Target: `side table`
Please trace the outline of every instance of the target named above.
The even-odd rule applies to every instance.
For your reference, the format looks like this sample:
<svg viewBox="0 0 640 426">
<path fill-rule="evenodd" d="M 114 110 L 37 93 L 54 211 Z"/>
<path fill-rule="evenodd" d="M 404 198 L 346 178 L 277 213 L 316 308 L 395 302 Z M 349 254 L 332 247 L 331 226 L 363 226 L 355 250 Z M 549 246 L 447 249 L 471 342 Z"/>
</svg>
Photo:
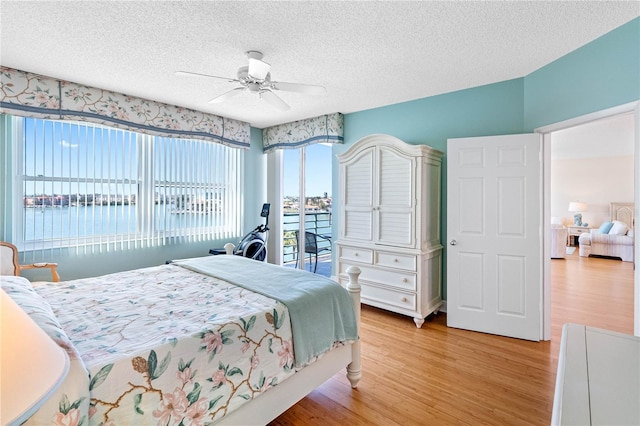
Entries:
<svg viewBox="0 0 640 426">
<path fill-rule="evenodd" d="M 578 246 L 578 240 L 579 236 L 583 233 L 589 233 L 592 228 L 583 226 L 567 226 L 568 233 L 567 238 L 567 246 Z"/>
</svg>

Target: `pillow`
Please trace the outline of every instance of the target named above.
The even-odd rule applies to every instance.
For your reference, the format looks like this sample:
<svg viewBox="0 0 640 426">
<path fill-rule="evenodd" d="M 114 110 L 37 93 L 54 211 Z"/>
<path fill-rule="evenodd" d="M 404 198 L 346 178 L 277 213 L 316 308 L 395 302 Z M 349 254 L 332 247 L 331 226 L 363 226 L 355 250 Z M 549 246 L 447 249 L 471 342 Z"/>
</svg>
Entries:
<svg viewBox="0 0 640 426">
<path fill-rule="evenodd" d="M 628 230 L 628 226 L 624 223 L 619 221 L 613 221 L 613 225 L 611 229 L 609 230 L 609 234 L 618 235 L 625 235 Z"/>
<path fill-rule="evenodd" d="M 29 424 L 61 424 L 70 423 L 77 424 L 77 420 L 73 423 L 71 419 L 76 418 L 82 420 L 88 417 L 84 414 L 89 412 L 90 395 L 89 390 L 90 378 L 89 373 L 77 350 L 62 328 L 51 307 L 42 296 L 37 293 L 29 281 L 22 277 L 16 276 L 0 276 L 0 288 L 8 295 L 29 315 L 34 322 L 66 352 L 69 358 L 68 373 L 59 388 L 50 391 L 46 397 L 46 401 L 29 419 Z"/>
<path fill-rule="evenodd" d="M 17 276 L 6 276 L 0 275 L 0 287 L 7 295 L 11 297 L 16 304 L 27 313 L 36 324 L 60 346 L 65 350 L 72 359 L 79 357 L 75 348 L 62 328 L 49 303 L 41 296 L 37 293 L 28 280 L 23 277 Z"/>
<path fill-rule="evenodd" d="M 599 233 L 604 234 L 608 234 L 613 226 L 613 222 L 605 222 L 599 227 L 598 232 Z"/>
</svg>

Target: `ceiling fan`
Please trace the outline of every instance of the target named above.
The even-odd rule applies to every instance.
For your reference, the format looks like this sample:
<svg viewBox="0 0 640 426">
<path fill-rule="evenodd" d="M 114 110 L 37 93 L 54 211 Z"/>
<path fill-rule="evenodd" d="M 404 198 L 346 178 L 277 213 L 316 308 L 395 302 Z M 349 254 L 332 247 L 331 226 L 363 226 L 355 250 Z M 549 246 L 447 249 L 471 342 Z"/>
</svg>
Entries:
<svg viewBox="0 0 640 426">
<path fill-rule="evenodd" d="M 237 74 L 237 78 L 230 78 L 198 73 L 183 71 L 176 71 L 175 75 L 200 77 L 220 79 L 241 85 L 210 100 L 209 103 L 219 103 L 229 99 L 244 91 L 256 93 L 264 100 L 276 108 L 285 111 L 291 107 L 273 92 L 279 90 L 314 95 L 325 93 L 326 89 L 322 86 L 294 83 L 272 81 L 270 71 L 271 65 L 262 60 L 263 54 L 258 51 L 247 51 L 248 65 L 239 68 Z"/>
</svg>

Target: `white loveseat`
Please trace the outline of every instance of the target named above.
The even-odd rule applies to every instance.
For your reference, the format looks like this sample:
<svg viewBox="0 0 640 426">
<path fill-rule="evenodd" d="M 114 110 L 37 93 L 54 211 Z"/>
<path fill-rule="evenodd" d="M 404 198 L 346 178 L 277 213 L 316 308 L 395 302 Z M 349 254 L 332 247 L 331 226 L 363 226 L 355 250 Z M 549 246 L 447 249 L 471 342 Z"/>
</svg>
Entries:
<svg viewBox="0 0 640 426">
<path fill-rule="evenodd" d="M 581 234 L 579 238 L 579 252 L 580 256 L 587 257 L 590 255 L 596 255 L 621 258 L 624 261 L 632 262 L 634 259 L 634 230 L 629 228 L 625 223 L 618 221 L 613 221 L 613 226 L 610 231 L 604 234 L 602 227 L 598 229 L 593 229 L 588 233 Z"/>
</svg>

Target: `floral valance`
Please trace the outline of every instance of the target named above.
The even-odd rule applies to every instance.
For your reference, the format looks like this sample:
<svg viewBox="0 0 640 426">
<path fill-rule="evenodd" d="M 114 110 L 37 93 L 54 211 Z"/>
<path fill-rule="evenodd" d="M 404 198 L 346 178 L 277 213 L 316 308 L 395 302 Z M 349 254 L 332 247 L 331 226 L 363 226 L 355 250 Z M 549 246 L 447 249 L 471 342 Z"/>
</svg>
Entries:
<svg viewBox="0 0 640 426">
<path fill-rule="evenodd" d="M 250 148 L 250 127 L 249 123 L 188 109 L 69 82 L 5 67 L 0 67 L 0 86 L 2 94 L 0 101 L 0 113 L 48 119 L 60 119 L 86 121 L 148 134 L 178 138 L 190 138 L 208 140 L 234 147 Z"/>
<path fill-rule="evenodd" d="M 265 152 L 275 149 L 282 148 L 297 148 L 316 143 L 344 143 L 343 115 L 339 113 L 335 113 L 283 124 L 263 129 L 263 143 Z"/>
</svg>

